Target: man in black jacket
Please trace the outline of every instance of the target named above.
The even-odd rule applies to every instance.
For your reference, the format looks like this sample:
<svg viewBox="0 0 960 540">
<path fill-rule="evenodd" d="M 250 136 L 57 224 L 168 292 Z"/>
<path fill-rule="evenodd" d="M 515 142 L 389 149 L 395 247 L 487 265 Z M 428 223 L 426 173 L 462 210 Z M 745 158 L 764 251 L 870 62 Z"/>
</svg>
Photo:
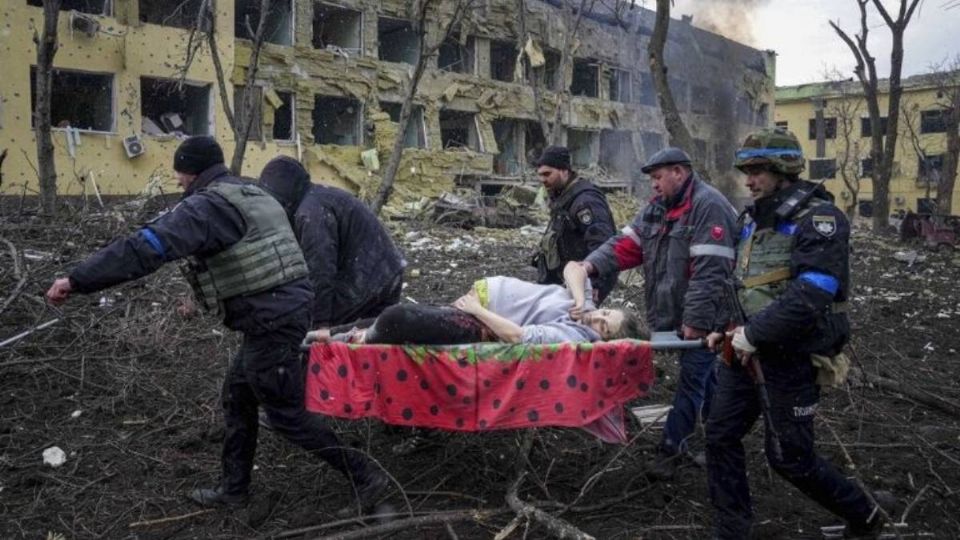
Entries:
<svg viewBox="0 0 960 540">
<path fill-rule="evenodd" d="M 91 293 L 153 273 L 167 262 L 186 258 L 185 273 L 201 306 L 222 316 L 225 326 L 243 334 L 243 342 L 227 373 L 222 392 L 225 426 L 221 482 L 216 488 L 194 490 L 189 496 L 200 505 L 241 505 L 247 498 L 257 441 L 257 406 L 262 406 L 279 434 L 320 457 L 353 481 L 361 508 L 370 509 L 386 486 L 386 475 L 362 453 L 346 449 L 321 417 L 307 413 L 304 406 L 304 380 L 299 345 L 307 329 L 312 293 L 303 257 L 282 208 L 264 190 L 233 177 L 224 164 L 222 149 L 212 137 L 200 136 L 186 139 L 175 152 L 174 167 L 179 185 L 184 189 L 183 199 L 173 210 L 158 217 L 127 238 L 118 239 L 79 264 L 67 277 L 57 279 L 46 294 L 51 304 L 63 304 L 72 293 Z"/>
<path fill-rule="evenodd" d="M 591 182 L 578 176 L 572 168 L 569 150 L 561 146 L 550 146 L 545 149 L 537 162 L 537 174 L 550 199 L 550 219 L 532 263 L 538 270 L 537 284 L 564 284 L 563 271 L 568 262 L 582 260 L 615 234 L 614 219 L 605 195 Z M 598 306 L 610 293 L 617 281 L 617 271 L 608 274 L 594 277 L 595 302 Z"/>
<path fill-rule="evenodd" d="M 315 295 L 311 308 L 313 328 L 327 328 L 377 316 L 387 307 L 399 301 L 402 288 L 405 260 L 394 244 L 389 233 L 372 212 L 358 199 L 345 191 L 336 188 L 311 184 L 309 175 L 300 163 L 290 157 L 279 157 L 270 161 L 262 171 L 259 185 L 272 194 L 285 209 L 308 266 L 310 279 Z"/>
</svg>

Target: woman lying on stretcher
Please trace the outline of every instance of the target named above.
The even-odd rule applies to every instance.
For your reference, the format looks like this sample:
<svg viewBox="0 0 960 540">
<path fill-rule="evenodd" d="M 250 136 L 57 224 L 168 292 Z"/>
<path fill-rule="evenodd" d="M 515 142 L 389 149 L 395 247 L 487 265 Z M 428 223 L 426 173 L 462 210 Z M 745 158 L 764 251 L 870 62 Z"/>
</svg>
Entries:
<svg viewBox="0 0 960 540">
<path fill-rule="evenodd" d="M 626 309 L 596 309 L 591 300 L 592 292 L 589 281 L 576 265 L 570 265 L 571 269 L 563 274 L 568 288 L 557 285 L 543 285 L 503 276 L 490 277 L 477 281 L 468 293 L 456 300 L 451 307 L 414 304 L 400 304 L 389 307 L 375 319 L 367 319 L 351 325 L 308 333 L 306 342 L 336 340 L 358 343 L 446 345 L 494 341 L 535 344 L 565 342 L 588 342 L 627 338 L 645 339 L 645 333 L 637 316 Z"/>
</svg>

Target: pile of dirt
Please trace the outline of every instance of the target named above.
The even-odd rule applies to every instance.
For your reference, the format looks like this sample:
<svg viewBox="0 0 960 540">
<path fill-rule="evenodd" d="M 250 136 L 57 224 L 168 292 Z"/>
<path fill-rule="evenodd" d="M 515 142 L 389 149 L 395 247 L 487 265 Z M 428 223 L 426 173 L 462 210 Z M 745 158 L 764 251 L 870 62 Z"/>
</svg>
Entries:
<svg viewBox="0 0 960 540">
<path fill-rule="evenodd" d="M 185 500 L 186 491 L 217 482 L 222 425 L 219 398 L 223 372 L 239 341 L 212 317 L 180 318 L 174 308 L 188 289 L 172 264 L 150 277 L 98 294 L 73 298 L 62 311 L 45 306 L 40 297 L 52 280 L 110 238 L 131 230 L 132 221 L 105 213 L 73 215 L 54 223 L 29 216 L 6 216 L 0 227 L 0 341 L 54 319 L 59 321 L 0 349 L 0 537 L 157 538 L 318 537 L 380 524 L 337 520 L 332 513 L 348 501 L 346 480 L 323 464 L 269 432 L 261 432 L 251 505 L 240 511 L 202 511 Z M 818 449 L 844 471 L 872 488 L 891 489 L 908 508 L 910 529 L 948 538 L 960 530 L 957 508 L 960 489 L 960 347 L 952 341 L 960 314 L 956 255 L 918 251 L 924 260 L 895 256 L 911 247 L 858 232 L 854 246 L 852 316 L 855 331 L 850 350 L 862 382 L 825 394 L 818 412 Z M 369 422 L 332 421 L 347 441 L 375 457 L 393 476 L 391 502 L 399 514 L 419 516 L 424 524 L 381 535 L 396 538 L 488 538 L 513 525 L 512 538 L 549 536 L 537 522 L 516 521 L 505 499 L 522 468 L 527 472 L 517 491 L 518 498 L 599 538 L 705 538 L 712 522 L 704 471 L 690 464 L 671 482 L 651 485 L 643 476 L 660 433 L 632 425 L 630 445 L 605 446 L 579 430 L 540 429 L 530 439 L 515 431 L 478 434 L 418 433 L 421 445 L 407 445 L 413 432 Z M 404 301 L 444 304 L 457 298 L 479 277 L 501 274 L 533 279 L 529 258 L 542 228 L 460 230 L 407 222 L 396 226 L 395 234 L 410 263 Z M 819 526 L 839 523 L 766 468 L 758 426 L 745 441 L 754 497 L 757 538 L 820 538 Z M 668 403 L 675 387 L 676 363 L 669 354 L 657 357 L 658 383 L 650 396 L 637 404 Z M 631 276 L 613 295 L 612 303 L 640 304 L 639 279 Z M 62 448 L 66 462 L 55 468 L 43 463 L 44 449 Z M 702 448 L 702 434 L 693 445 Z"/>
</svg>

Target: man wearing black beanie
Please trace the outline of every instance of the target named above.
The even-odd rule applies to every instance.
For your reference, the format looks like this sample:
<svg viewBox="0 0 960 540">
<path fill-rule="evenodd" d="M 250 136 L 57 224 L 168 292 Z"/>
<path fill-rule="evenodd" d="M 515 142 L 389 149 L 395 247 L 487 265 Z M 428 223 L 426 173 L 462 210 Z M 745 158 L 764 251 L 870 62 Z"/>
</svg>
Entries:
<svg viewBox="0 0 960 540">
<path fill-rule="evenodd" d="M 246 503 L 257 442 L 258 406 L 263 407 L 277 433 L 323 459 L 350 479 L 362 509 L 370 510 L 386 486 L 388 477 L 361 452 L 346 448 L 322 418 L 305 411 L 303 365 L 298 348 L 307 331 L 313 295 L 306 264 L 283 208 L 262 189 L 232 176 L 224 163 L 223 152 L 213 137 L 199 136 L 186 139 L 175 152 L 173 164 L 178 183 L 184 189 L 183 200 L 172 210 L 151 221 L 127 238 L 118 239 L 79 264 L 68 276 L 57 279 L 47 292 L 48 301 L 56 305 L 64 303 L 72 293 L 91 293 L 150 274 L 169 261 L 187 259 L 181 266 L 200 306 L 221 316 L 226 327 L 244 334 L 242 344 L 227 373 L 222 393 L 225 427 L 221 481 L 216 487 L 195 489 L 189 497 L 203 506 L 236 506 Z"/>
<path fill-rule="evenodd" d="M 564 284 L 563 269 L 568 262 L 582 260 L 590 253 L 601 246 L 615 234 L 613 216 L 605 196 L 592 182 L 578 176 L 571 166 L 570 150 L 562 146 L 550 146 L 545 149 L 536 163 L 538 177 L 548 193 L 550 201 L 550 221 L 532 260 L 532 265 L 538 269 L 538 284 Z M 617 280 L 617 274 L 594 278 L 595 303 L 599 305 L 611 291 Z"/>
</svg>

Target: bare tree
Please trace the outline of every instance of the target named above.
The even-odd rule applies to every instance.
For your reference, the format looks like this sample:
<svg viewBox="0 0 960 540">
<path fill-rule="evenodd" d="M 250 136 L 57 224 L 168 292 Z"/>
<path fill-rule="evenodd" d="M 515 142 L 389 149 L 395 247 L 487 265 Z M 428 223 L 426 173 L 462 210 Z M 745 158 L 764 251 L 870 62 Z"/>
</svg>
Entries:
<svg viewBox="0 0 960 540">
<path fill-rule="evenodd" d="M 892 175 L 899 127 L 902 88 L 901 79 L 904 48 L 903 36 L 920 0 L 900 0 L 896 20 L 892 17 L 880 0 L 856 0 L 860 11 L 860 33 L 851 38 L 838 24 L 831 21 L 830 25 L 851 50 L 856 62 L 855 73 L 863 88 L 871 123 L 871 157 L 873 165 L 873 218 L 872 225 L 874 232 L 886 231 L 890 207 L 889 188 Z M 887 127 L 885 134 L 881 132 L 881 117 L 878 97 L 879 86 L 874 57 L 869 53 L 868 40 L 867 7 L 871 3 L 883 19 L 891 34 L 892 40 L 888 96 Z"/>
<path fill-rule="evenodd" d="M 213 19 L 215 12 L 215 0 L 204 0 L 200 5 L 195 24 L 189 37 L 186 52 L 186 58 L 180 74 L 180 86 L 184 83 L 190 66 L 203 45 L 207 45 L 214 65 L 221 102 L 229 125 L 235 140 L 235 147 L 230 169 L 236 175 L 241 175 L 247 142 L 253 127 L 254 120 L 260 117 L 255 112 L 261 105 L 253 88 L 259 69 L 259 59 L 265 37 L 266 21 L 275 4 L 274 0 L 261 0 L 256 28 L 254 29 L 249 18 L 245 21 L 248 34 L 253 36 L 252 50 L 244 81 L 244 90 L 239 104 L 234 99 L 232 107 L 227 85 L 227 80 L 217 46 L 215 26 Z"/>
<path fill-rule="evenodd" d="M 39 183 L 41 198 L 41 210 L 44 214 L 53 216 L 56 212 L 57 192 L 57 175 L 51 131 L 51 111 L 53 67 L 54 58 L 59 47 L 57 31 L 61 0 L 43 0 L 43 29 L 41 35 L 34 29 L 33 40 L 37 47 L 37 60 L 35 70 L 35 89 L 36 95 L 34 115 L 37 149 Z"/>
<path fill-rule="evenodd" d="M 901 111 L 905 140 L 900 143 L 904 146 L 909 146 L 909 151 L 915 155 L 918 165 L 917 184 L 921 184 L 925 190 L 925 198 L 930 201 L 934 186 L 939 186 L 942 179 L 942 171 L 932 169 L 930 165 L 926 146 L 921 136 L 920 121 L 921 116 L 919 105 L 906 99 L 901 102 Z"/>
<path fill-rule="evenodd" d="M 946 214 L 952 214 L 952 201 L 960 158 L 960 56 L 957 56 L 945 69 L 939 70 L 934 74 L 937 86 L 938 105 L 942 110 L 943 120 L 946 131 L 946 150 L 943 161 L 942 178 L 937 190 L 937 208 L 939 212 Z"/>
<path fill-rule="evenodd" d="M 863 174 L 861 164 L 865 154 L 861 147 L 859 130 L 862 119 L 861 112 L 863 103 L 859 93 L 850 92 L 846 80 L 845 82 L 838 73 L 831 76 L 836 82 L 836 87 L 839 91 L 838 97 L 830 102 L 827 108 L 830 115 L 837 119 L 837 134 L 840 140 L 838 145 L 837 160 L 837 169 L 849 198 L 842 203 L 845 212 L 849 218 L 853 218 L 856 212 Z"/>
<path fill-rule="evenodd" d="M 398 121 L 398 129 L 394 141 L 392 150 L 384 170 L 379 190 L 371 205 L 372 210 L 377 216 L 390 198 L 402 157 L 404 138 L 414 107 L 414 100 L 417 94 L 419 84 L 430 60 L 436 53 L 445 40 L 449 39 L 467 12 L 474 4 L 476 0 L 457 0 L 450 18 L 442 25 L 440 35 L 432 39 L 429 25 L 437 14 L 442 0 L 421 0 L 410 4 L 409 8 L 414 31 L 417 35 L 418 55 L 407 86 Z"/>
</svg>

